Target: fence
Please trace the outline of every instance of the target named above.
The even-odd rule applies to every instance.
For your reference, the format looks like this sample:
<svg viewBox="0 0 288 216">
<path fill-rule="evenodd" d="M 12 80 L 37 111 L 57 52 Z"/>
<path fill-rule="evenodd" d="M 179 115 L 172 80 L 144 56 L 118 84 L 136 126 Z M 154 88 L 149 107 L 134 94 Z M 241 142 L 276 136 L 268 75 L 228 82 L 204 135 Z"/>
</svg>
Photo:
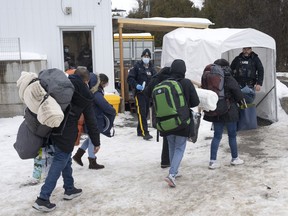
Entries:
<svg viewBox="0 0 288 216">
<path fill-rule="evenodd" d="M 24 106 L 20 99 L 18 95 L 18 90 L 16 85 L 16 81 L 17 81 L 20 75 L 20 71 L 22 70 L 22 65 L 20 45 L 20 38 L 0 38 L 0 117 L 8 117 L 12 116 L 16 114 L 23 114 Z"/>
</svg>

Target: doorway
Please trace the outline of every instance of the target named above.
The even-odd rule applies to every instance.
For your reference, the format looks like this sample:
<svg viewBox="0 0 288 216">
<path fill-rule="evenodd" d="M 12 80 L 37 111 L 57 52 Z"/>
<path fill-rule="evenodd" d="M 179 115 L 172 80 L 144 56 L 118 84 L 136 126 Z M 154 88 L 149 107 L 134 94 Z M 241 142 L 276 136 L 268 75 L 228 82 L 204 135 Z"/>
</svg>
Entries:
<svg viewBox="0 0 288 216">
<path fill-rule="evenodd" d="M 92 32 L 88 30 L 88 31 L 82 30 L 84 31 L 78 31 L 80 30 L 75 31 L 71 30 L 63 30 L 62 32 L 63 42 L 64 64 L 65 70 L 77 68 L 79 66 L 84 66 L 90 71 L 88 72 L 93 72 L 93 61 L 92 36 Z"/>
</svg>

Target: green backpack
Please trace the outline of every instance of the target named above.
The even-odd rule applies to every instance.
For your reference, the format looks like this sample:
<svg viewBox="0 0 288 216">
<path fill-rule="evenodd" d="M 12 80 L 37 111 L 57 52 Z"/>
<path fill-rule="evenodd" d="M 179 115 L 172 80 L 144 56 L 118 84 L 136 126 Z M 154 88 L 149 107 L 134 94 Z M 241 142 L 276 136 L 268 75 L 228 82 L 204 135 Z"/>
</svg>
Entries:
<svg viewBox="0 0 288 216">
<path fill-rule="evenodd" d="M 178 81 L 169 79 L 163 81 L 154 87 L 152 93 L 152 97 L 155 111 L 156 123 L 156 127 L 159 131 L 164 132 L 168 132 L 177 131 L 187 127 L 190 123 L 190 110 L 187 104 L 181 85 Z"/>
</svg>

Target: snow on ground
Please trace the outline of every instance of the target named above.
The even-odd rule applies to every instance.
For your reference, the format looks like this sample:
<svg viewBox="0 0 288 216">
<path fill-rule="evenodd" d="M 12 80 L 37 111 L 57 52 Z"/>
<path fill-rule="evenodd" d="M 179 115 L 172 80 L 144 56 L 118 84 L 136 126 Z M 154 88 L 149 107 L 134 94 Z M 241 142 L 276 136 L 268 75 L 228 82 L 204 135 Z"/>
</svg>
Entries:
<svg viewBox="0 0 288 216">
<path fill-rule="evenodd" d="M 105 165 L 105 170 L 88 170 L 87 153 L 83 159 L 85 164 L 83 168 L 73 162 L 73 174 L 75 181 L 75 186 L 83 189 L 83 195 L 70 201 L 63 201 L 62 177 L 59 181 L 51 197 L 51 202 L 56 203 L 57 208 L 48 215 L 103 215 L 120 216 L 151 215 L 208 216 L 212 215 L 221 216 L 266 216 L 271 215 L 284 216 L 288 215 L 288 190 L 287 145 L 288 141 L 287 126 L 287 115 L 279 106 L 279 122 L 255 130 L 238 133 L 239 154 L 245 161 L 244 165 L 236 167 L 230 165 L 230 155 L 226 134 L 224 134 L 218 154 L 218 159 L 222 168 L 215 170 L 208 170 L 210 143 L 214 132 L 210 130 L 211 124 L 202 120 L 198 140 L 195 144 L 188 142 L 185 154 L 179 171 L 183 176 L 177 179 L 177 188 L 169 188 L 164 180 L 169 170 L 160 168 L 160 159 L 162 144 L 162 139 L 158 144 L 155 140 L 156 131 L 151 128 L 151 133 L 155 138 L 151 141 L 146 141 L 136 135 L 136 123 L 133 117 L 129 112 L 121 113 L 116 117 L 116 135 L 112 138 L 101 136 L 102 145 L 98 157 L 98 162 Z M 34 186 L 19 187 L 32 176 L 33 160 L 21 160 L 13 147 L 19 125 L 23 120 L 23 116 L 18 116 L 11 118 L 0 118 L 0 170 L 1 174 L 0 183 L 0 215 L 30 215 L 42 215 L 31 207 L 39 193 L 42 183 Z M 288 88 L 277 81 L 277 93 L 281 97 L 288 95 Z M 75 153 L 78 147 L 74 148 Z"/>
</svg>

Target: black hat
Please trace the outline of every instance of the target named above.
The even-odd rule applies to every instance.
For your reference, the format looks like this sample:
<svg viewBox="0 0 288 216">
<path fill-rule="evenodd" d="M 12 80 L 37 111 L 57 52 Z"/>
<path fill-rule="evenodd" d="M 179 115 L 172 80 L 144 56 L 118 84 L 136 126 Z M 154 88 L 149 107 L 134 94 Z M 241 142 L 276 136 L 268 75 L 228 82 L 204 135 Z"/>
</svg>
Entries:
<svg viewBox="0 0 288 216">
<path fill-rule="evenodd" d="M 217 59 L 218 60 L 214 61 L 214 64 L 216 64 L 223 67 L 225 66 L 229 66 L 229 62 L 225 59 Z"/>
<path fill-rule="evenodd" d="M 143 50 L 141 57 L 145 56 L 143 55 L 148 55 L 150 58 L 151 60 L 151 53 L 149 49 L 144 49 L 146 50 Z"/>
</svg>

